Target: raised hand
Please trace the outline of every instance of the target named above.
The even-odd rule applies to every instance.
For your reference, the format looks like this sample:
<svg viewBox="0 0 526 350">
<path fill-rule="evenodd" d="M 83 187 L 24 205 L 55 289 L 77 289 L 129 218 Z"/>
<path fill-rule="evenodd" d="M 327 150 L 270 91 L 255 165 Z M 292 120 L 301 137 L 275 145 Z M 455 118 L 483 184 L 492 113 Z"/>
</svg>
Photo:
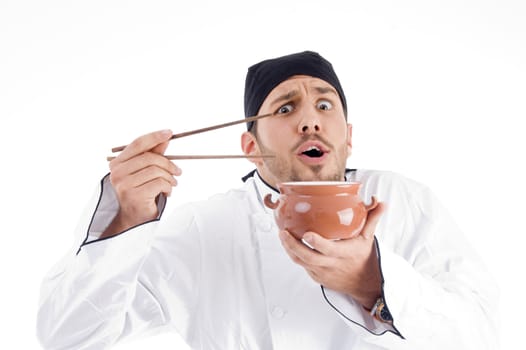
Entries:
<svg viewBox="0 0 526 350">
<path fill-rule="evenodd" d="M 144 135 L 136 139 L 130 144 L 114 159 L 110 163 L 110 181 L 117 195 L 120 207 L 118 214 L 100 238 L 113 235 L 134 226 L 158 217 L 157 197 L 161 194 L 170 196 L 173 187 L 177 185 L 175 177 L 181 175 L 181 169 L 163 155 L 168 145 L 172 132 L 168 130 L 162 130 Z"/>
</svg>

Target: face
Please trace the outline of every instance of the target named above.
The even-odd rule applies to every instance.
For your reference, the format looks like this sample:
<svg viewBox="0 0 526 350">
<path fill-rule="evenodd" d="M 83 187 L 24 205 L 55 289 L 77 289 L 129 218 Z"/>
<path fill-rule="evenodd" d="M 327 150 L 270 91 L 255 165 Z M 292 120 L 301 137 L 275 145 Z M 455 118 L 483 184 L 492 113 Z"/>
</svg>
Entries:
<svg viewBox="0 0 526 350">
<path fill-rule="evenodd" d="M 262 104 L 258 114 L 277 113 L 277 115 L 258 120 L 255 135 L 246 131 L 242 136 L 242 147 L 245 154 L 252 155 L 270 154 L 275 158 L 261 158 L 252 160 L 256 165 L 259 173 L 266 182 L 275 187 L 278 183 L 288 181 L 343 181 L 347 158 L 351 151 L 351 125 L 347 124 L 339 95 L 331 85 L 320 79 L 307 76 L 294 76 L 283 82 L 273 89 Z"/>
</svg>

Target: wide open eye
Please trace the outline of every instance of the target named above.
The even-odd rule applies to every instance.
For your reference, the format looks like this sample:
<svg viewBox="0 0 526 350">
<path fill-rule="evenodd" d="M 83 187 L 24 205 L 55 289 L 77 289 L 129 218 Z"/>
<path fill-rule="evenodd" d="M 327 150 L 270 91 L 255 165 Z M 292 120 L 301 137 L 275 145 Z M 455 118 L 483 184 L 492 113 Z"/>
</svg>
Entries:
<svg viewBox="0 0 526 350">
<path fill-rule="evenodd" d="M 289 103 L 278 108 L 278 110 L 276 112 L 279 114 L 284 114 L 292 112 L 293 108 L 293 105 Z"/>
<path fill-rule="evenodd" d="M 323 110 L 331 110 L 333 108 L 332 103 L 326 100 L 322 100 L 317 103 L 317 108 Z"/>
</svg>

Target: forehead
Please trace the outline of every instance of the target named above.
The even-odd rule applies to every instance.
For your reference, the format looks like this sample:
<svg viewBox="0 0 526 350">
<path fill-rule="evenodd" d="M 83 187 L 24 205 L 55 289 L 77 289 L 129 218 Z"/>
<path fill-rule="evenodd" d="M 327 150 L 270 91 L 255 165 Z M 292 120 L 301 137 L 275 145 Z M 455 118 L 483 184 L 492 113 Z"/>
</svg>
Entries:
<svg viewBox="0 0 526 350">
<path fill-rule="evenodd" d="M 288 93 L 293 90 L 299 90 L 304 88 L 310 91 L 317 87 L 328 88 L 335 89 L 329 83 L 321 79 L 315 77 L 303 75 L 297 75 L 289 78 L 278 85 L 270 92 L 266 98 L 267 101 L 270 98 L 282 95 Z"/>
</svg>

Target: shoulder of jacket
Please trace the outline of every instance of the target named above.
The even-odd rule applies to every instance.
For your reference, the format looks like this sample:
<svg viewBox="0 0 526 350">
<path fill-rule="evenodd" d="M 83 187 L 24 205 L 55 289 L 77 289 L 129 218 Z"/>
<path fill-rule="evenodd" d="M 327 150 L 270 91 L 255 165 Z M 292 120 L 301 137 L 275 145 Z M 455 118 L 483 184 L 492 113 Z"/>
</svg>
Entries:
<svg viewBox="0 0 526 350">
<path fill-rule="evenodd" d="M 427 186 L 420 182 L 406 176 L 400 173 L 395 172 L 386 170 L 362 169 L 357 169 L 352 179 L 359 182 L 363 183 L 364 185 L 371 184 L 375 184 L 378 186 L 388 186 L 414 190 L 418 189 L 423 190 L 427 188 Z"/>
<path fill-rule="evenodd" d="M 362 183 L 362 189 L 367 193 L 374 194 L 382 198 L 398 198 L 406 202 L 420 202 L 421 199 L 429 196 L 431 191 L 427 186 L 422 183 L 396 172 L 383 170 L 358 169 L 355 174 L 351 177 L 351 181 L 356 181 Z"/>
</svg>

